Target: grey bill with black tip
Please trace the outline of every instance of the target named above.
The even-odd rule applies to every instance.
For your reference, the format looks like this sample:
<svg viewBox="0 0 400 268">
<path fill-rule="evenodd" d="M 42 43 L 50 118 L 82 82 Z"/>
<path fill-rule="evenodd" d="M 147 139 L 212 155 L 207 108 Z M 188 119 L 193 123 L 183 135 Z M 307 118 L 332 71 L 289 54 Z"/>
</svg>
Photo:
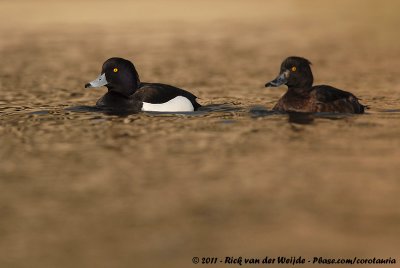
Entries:
<svg viewBox="0 0 400 268">
<path fill-rule="evenodd" d="M 85 85 L 85 88 L 95 88 L 107 85 L 108 83 L 106 79 L 105 73 L 99 75 L 96 79 Z"/>
<path fill-rule="evenodd" d="M 277 77 L 273 80 L 265 84 L 265 87 L 277 87 L 279 86 L 287 83 L 289 75 L 289 73 L 290 72 L 286 71 L 282 73 Z"/>
</svg>

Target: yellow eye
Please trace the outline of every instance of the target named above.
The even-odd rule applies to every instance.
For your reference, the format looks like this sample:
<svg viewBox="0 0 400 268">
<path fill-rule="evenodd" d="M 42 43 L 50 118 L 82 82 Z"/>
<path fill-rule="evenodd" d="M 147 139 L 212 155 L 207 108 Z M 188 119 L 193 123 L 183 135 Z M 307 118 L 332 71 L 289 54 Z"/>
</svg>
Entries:
<svg viewBox="0 0 400 268">
<path fill-rule="evenodd" d="M 297 69 L 294 65 L 291 69 L 292 72 L 295 72 Z"/>
<path fill-rule="evenodd" d="M 113 69 L 114 73 L 118 72 L 118 68 L 115 68 Z"/>
</svg>

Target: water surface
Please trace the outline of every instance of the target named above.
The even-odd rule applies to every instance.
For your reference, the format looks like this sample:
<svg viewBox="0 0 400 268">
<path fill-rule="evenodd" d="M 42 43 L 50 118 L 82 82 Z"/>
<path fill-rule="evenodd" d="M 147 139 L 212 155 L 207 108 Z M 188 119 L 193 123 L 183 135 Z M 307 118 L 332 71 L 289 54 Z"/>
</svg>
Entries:
<svg viewBox="0 0 400 268">
<path fill-rule="evenodd" d="M 141 11 L 120 15 L 106 12 L 114 7 L 108 1 L 96 6 L 98 13 L 94 16 L 91 1 L 48 3 L 40 6 L 26 1 L 1 3 L 1 39 L 0 86 L 0 236 L 0 267 L 103 267 L 190 267 L 193 256 L 248 256 L 261 257 L 277 255 L 348 257 L 399 257 L 400 245 L 400 165 L 400 40 L 398 36 L 398 2 L 389 0 L 384 4 L 373 1 L 303 2 L 292 1 L 206 2 L 194 4 L 173 0 L 168 8 L 162 4 L 120 2 L 120 9 Z M 111 115 L 92 107 L 106 90 L 85 90 L 83 85 L 97 75 L 104 60 L 112 56 L 121 56 L 134 61 L 143 81 L 168 83 L 191 90 L 206 107 L 192 114 L 166 114 L 150 113 Z M 265 89 L 263 85 L 278 74 L 281 61 L 288 55 L 304 56 L 312 61 L 316 83 L 330 84 L 351 91 L 371 108 L 363 115 L 291 115 L 272 113 L 271 109 L 285 89 Z M 22 7 L 31 11 L 26 17 L 14 16 Z"/>
</svg>

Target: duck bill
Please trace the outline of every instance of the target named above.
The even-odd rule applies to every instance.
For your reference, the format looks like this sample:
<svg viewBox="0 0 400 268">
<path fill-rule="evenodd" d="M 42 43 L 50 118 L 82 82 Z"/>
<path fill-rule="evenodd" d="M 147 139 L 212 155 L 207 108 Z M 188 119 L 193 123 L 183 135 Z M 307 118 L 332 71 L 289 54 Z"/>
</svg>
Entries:
<svg viewBox="0 0 400 268">
<path fill-rule="evenodd" d="M 273 80 L 265 84 L 265 87 L 278 87 L 282 85 L 287 83 L 289 75 L 289 72 L 286 71 L 282 73 L 277 77 Z"/>
<path fill-rule="evenodd" d="M 108 84 L 107 80 L 106 79 L 105 73 L 99 75 L 96 79 L 90 82 L 85 85 L 85 88 L 96 88 L 104 86 Z"/>
</svg>

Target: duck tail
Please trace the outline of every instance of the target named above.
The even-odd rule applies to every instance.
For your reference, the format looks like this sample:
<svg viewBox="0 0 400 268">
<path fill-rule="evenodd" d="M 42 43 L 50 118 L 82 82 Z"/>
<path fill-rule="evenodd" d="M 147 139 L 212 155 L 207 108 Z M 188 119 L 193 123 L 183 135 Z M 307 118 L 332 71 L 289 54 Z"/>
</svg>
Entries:
<svg viewBox="0 0 400 268">
<path fill-rule="evenodd" d="M 195 111 L 199 108 L 203 106 L 199 104 L 196 99 L 193 101 L 193 106 Z"/>
<path fill-rule="evenodd" d="M 357 113 L 362 114 L 366 112 L 366 110 L 370 109 L 370 106 L 361 104 L 359 104 L 359 108 L 357 112 Z"/>
</svg>

